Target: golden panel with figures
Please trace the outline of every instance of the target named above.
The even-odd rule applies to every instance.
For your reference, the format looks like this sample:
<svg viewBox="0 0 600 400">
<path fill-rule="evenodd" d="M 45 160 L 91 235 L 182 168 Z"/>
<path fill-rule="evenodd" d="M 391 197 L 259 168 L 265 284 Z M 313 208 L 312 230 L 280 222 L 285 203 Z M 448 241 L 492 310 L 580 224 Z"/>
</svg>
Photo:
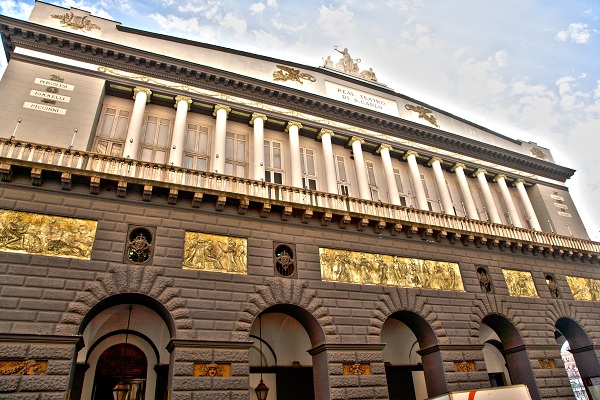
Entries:
<svg viewBox="0 0 600 400">
<path fill-rule="evenodd" d="M 503 273 L 508 289 L 510 295 L 518 297 L 528 297 L 535 298 L 539 297 L 536 290 L 531 273 L 527 271 L 509 270 L 511 269 L 502 269 Z"/>
<path fill-rule="evenodd" d="M 454 362 L 454 368 L 455 372 L 475 372 L 475 366 L 474 362 L 470 362 L 464 361 L 466 362 Z"/>
<path fill-rule="evenodd" d="M 90 259 L 97 226 L 97 221 L 61 217 L 7 210 L 0 210 L 0 251 L 83 259 Z"/>
<path fill-rule="evenodd" d="M 193 232 L 186 232 L 184 240 L 183 268 L 186 269 L 219 272 L 239 274 L 247 274 L 247 239 L 215 235 Z"/>
<path fill-rule="evenodd" d="M 567 276 L 566 277 L 569 286 L 575 300 L 584 301 L 600 301 L 600 280 L 586 278 Z"/>
<path fill-rule="evenodd" d="M 319 249 L 322 279 L 324 281 L 408 287 L 409 288 L 422 288 L 444 290 L 464 291 L 464 288 L 458 264 L 447 262 L 359 252 L 324 248 Z"/>
<path fill-rule="evenodd" d="M 370 375 L 371 373 L 370 368 L 370 364 L 368 363 L 355 363 L 353 364 L 343 364 L 343 374 L 346 375 Z"/>
<path fill-rule="evenodd" d="M 47 361 L 29 360 L 2 360 L 0 363 L 0 375 L 41 375 L 45 374 L 47 366 Z"/>
<path fill-rule="evenodd" d="M 194 363 L 194 376 L 205 377 L 226 377 L 230 376 L 231 364 L 201 363 Z"/>
</svg>

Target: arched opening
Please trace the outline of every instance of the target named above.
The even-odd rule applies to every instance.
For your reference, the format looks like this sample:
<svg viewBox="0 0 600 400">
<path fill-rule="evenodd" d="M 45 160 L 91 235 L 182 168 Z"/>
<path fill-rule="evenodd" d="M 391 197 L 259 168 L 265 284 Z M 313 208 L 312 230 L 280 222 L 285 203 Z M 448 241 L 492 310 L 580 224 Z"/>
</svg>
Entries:
<svg viewBox="0 0 600 400">
<path fill-rule="evenodd" d="M 261 313 L 255 320 L 251 328 L 250 338 L 255 342 L 249 352 L 250 368 L 250 399 L 257 399 L 253 389 L 258 385 L 262 375 L 263 382 L 269 387 L 268 399 L 303 400 L 329 400 L 329 388 L 327 362 L 325 352 L 320 352 L 311 356 L 307 351 L 324 343 L 324 334 L 320 325 L 314 316 L 305 310 L 298 306 L 282 304 L 270 307 Z"/>
<path fill-rule="evenodd" d="M 541 398 L 540 396 L 530 363 L 530 361 L 520 334 L 516 327 L 506 318 L 497 314 L 491 314 L 484 318 L 480 326 L 480 343 L 484 344 L 488 344 L 487 349 L 484 345 L 484 359 L 486 355 L 486 351 L 489 357 L 490 365 L 486 357 L 486 367 L 490 376 L 490 384 L 499 383 L 501 378 L 504 380 L 503 384 L 526 384 L 533 399 Z M 500 376 L 500 369 L 493 364 L 493 356 L 498 357 L 498 353 L 503 356 L 505 363 Z M 496 347 L 496 351 L 491 347 Z M 498 361 L 502 364 L 502 359 Z"/>
<path fill-rule="evenodd" d="M 555 334 L 557 341 L 561 346 L 561 353 L 574 394 L 577 399 L 600 399 L 600 364 L 595 353 L 594 347 L 582 327 L 570 318 L 563 317 L 558 319 L 555 325 L 556 329 Z"/>
<path fill-rule="evenodd" d="M 505 357 L 502 353 L 504 347 L 495 331 L 485 324 L 481 323 L 479 331 L 479 340 L 484 346 L 482 350 L 491 387 L 506 386 L 512 384 Z"/>
<path fill-rule="evenodd" d="M 90 310 L 80 327 L 84 345 L 77 353 L 76 364 L 71 381 L 71 399 L 89 399 L 104 398 L 105 392 L 109 392 L 112 399 L 112 390 L 116 384 L 108 387 L 121 371 L 127 372 L 124 377 L 126 385 L 130 387 L 130 398 L 135 395 L 136 400 L 164 399 L 167 392 L 169 372 L 170 355 L 166 348 L 174 332 L 174 325 L 170 314 L 155 300 L 139 294 L 131 296 L 120 295 L 105 299 Z M 122 350 L 137 360 L 135 364 L 128 357 L 124 357 L 118 350 Z M 139 366 L 143 357 L 146 366 L 143 375 Z M 162 308 L 160 315 L 155 309 Z"/>
<path fill-rule="evenodd" d="M 381 333 L 381 341 L 386 344 L 383 353 L 384 360 L 386 367 L 386 375 L 390 399 L 422 400 L 447 392 L 446 383 L 443 371 L 443 366 L 440 353 L 436 350 L 437 338 L 431 326 L 421 317 L 413 312 L 401 311 L 391 315 L 383 325 Z"/>
</svg>

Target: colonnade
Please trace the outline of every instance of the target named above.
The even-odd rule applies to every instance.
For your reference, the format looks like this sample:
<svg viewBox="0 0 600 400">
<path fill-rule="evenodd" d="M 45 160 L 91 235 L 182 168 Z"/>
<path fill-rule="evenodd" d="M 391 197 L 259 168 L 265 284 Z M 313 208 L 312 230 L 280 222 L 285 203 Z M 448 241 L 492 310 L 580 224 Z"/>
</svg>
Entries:
<svg viewBox="0 0 600 400">
<path fill-rule="evenodd" d="M 145 109 L 152 93 L 149 89 L 137 87 L 134 90 L 134 105 L 127 134 L 125 156 L 134 158 L 138 153 Z M 173 166 L 182 166 L 187 126 L 187 114 L 192 103 L 191 97 L 177 96 L 175 100 L 176 114 L 172 138 L 172 147 L 169 160 Z M 225 105 L 217 104 L 214 108 L 213 116 L 216 120 L 212 154 L 212 170 L 217 173 L 225 173 L 225 154 L 227 138 L 227 121 L 231 108 Z M 254 166 L 251 179 L 265 180 L 264 157 L 264 125 L 268 118 L 264 114 L 253 113 L 250 122 L 253 127 L 253 144 Z M 303 173 L 301 165 L 299 131 L 302 127 L 301 122 L 289 121 L 285 129 L 289 136 L 290 174 L 292 187 L 303 187 Z M 332 138 L 335 133 L 328 129 L 321 129 L 317 137 L 322 143 L 326 188 L 329 193 L 338 194 L 338 189 L 335 164 L 333 155 Z M 371 200 L 371 193 L 362 148 L 365 139 L 358 137 L 352 137 L 347 144 L 352 148 L 359 197 L 366 200 Z M 417 160 L 418 153 L 410 149 L 402 156 L 407 163 L 416 199 L 416 208 L 424 210 L 429 210 L 428 200 L 424 188 L 421 184 L 421 174 Z M 441 164 L 443 160 L 439 157 L 432 157 L 427 164 L 433 170 L 443 213 L 452 215 L 456 214 Z M 391 146 L 383 143 L 377 150 L 381 157 L 390 204 L 400 205 L 400 198 L 390 154 Z M 476 220 L 480 219 L 465 172 L 465 165 L 457 162 L 451 169 L 456 175 L 465 210 L 467 217 Z M 487 177 L 487 171 L 479 168 L 473 175 L 478 181 L 482 191 L 487 217 L 493 223 L 502 223 Z M 510 224 L 520 228 L 525 227 L 518 214 L 516 206 L 508 188 L 505 174 L 497 174 L 492 181 L 498 185 L 503 200 L 506 206 Z M 518 192 L 526 216 L 534 230 L 542 230 L 526 190 L 522 179 L 517 179 L 514 184 Z"/>
</svg>

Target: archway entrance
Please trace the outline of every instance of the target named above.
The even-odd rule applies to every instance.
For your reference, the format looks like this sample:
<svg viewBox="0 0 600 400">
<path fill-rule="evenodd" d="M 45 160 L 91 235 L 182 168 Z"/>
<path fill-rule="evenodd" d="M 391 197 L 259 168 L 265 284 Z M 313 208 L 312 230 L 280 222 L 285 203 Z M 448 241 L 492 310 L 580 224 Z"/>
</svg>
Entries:
<svg viewBox="0 0 600 400">
<path fill-rule="evenodd" d="M 386 375 L 390 400 L 422 400 L 447 392 L 441 357 L 438 351 L 428 351 L 437 345 L 437 340 L 434 332 L 430 325 L 421 317 L 413 312 L 401 311 L 391 315 L 383 325 L 381 333 L 381 341 L 386 344 L 383 353 L 384 360 L 386 367 Z"/>
<path fill-rule="evenodd" d="M 325 354 L 321 353 L 312 357 L 307 351 L 324 342 L 324 335 L 318 322 L 312 315 L 302 308 L 291 305 L 279 305 L 268 308 L 256 318 L 251 328 L 250 337 L 255 343 L 249 351 L 250 367 L 250 400 L 256 400 L 254 390 L 261 378 L 269 388 L 268 398 L 280 400 L 329 400 L 329 390 L 327 365 L 320 360 Z"/>
<path fill-rule="evenodd" d="M 112 346 L 103 352 L 98 359 L 92 396 L 92 400 L 113 400 L 113 388 L 120 382 L 125 382 L 129 390 L 128 396 L 128 400 L 144 400 L 146 379 L 147 377 L 147 360 L 143 351 L 136 346 L 122 343 Z"/>
<path fill-rule="evenodd" d="M 502 352 L 505 349 L 503 345 L 495 331 L 487 325 L 482 323 L 479 330 L 479 340 L 484 346 L 482 350 L 491 387 L 511 385 L 511 381 L 506 360 Z"/>
</svg>

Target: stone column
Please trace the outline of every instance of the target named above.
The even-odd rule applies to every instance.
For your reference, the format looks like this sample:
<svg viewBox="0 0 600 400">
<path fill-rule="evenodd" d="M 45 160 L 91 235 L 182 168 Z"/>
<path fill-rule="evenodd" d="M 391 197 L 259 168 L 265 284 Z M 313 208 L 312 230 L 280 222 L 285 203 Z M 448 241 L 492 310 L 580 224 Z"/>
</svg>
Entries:
<svg viewBox="0 0 600 400">
<path fill-rule="evenodd" d="M 139 147 L 141 140 L 141 131 L 144 120 L 144 116 L 146 104 L 150 101 L 150 97 L 152 93 L 150 89 L 139 87 L 135 87 L 133 97 L 135 101 L 128 128 L 125 144 L 124 155 L 128 158 L 137 158 Z"/>
<path fill-rule="evenodd" d="M 285 129 L 289 136 L 289 145 L 291 169 L 291 184 L 295 187 L 302 188 L 302 176 L 303 176 L 301 164 L 300 154 L 299 133 L 299 129 L 302 128 L 302 124 L 298 122 L 294 121 L 289 121 Z"/>
<path fill-rule="evenodd" d="M 190 108 L 192 103 L 192 98 L 185 96 L 177 96 L 175 99 L 175 108 L 177 109 L 174 124 L 172 140 L 172 147 L 169 158 L 171 165 L 179 167 L 183 166 L 183 153 L 185 146 L 185 139 L 187 128 L 187 113 Z"/>
<path fill-rule="evenodd" d="M 250 124 L 254 126 L 253 155 L 254 159 L 254 168 L 253 179 L 258 180 L 264 180 L 265 176 L 264 161 L 264 124 L 268 118 L 263 114 L 257 113 L 253 113 L 250 122 Z"/>
<path fill-rule="evenodd" d="M 382 159 L 384 171 L 386 179 L 388 192 L 388 196 L 390 203 L 396 205 L 400 205 L 400 199 L 396 182 L 396 180 L 394 175 L 392 162 L 390 154 L 391 146 L 387 144 L 381 144 L 377 151 L 380 155 Z"/>
<path fill-rule="evenodd" d="M 485 170 L 480 168 L 473 174 L 478 180 L 482 189 L 488 215 L 491 222 L 500 224 L 501 220 L 490 189 L 487 180 L 485 176 L 486 172 Z"/>
<path fill-rule="evenodd" d="M 524 186 L 524 179 L 517 179 L 514 183 L 514 185 L 517 189 L 519 193 L 521 200 L 525 210 L 526 215 L 529 219 L 533 228 L 538 231 L 542 231 L 539 221 L 534 210 L 527 192 Z"/>
<path fill-rule="evenodd" d="M 443 208 L 443 213 L 451 215 L 456 215 L 454 209 L 450 195 L 441 166 L 441 158 L 437 157 L 433 157 L 428 163 L 433 169 L 441 199 L 442 204 Z"/>
<path fill-rule="evenodd" d="M 410 150 L 405 153 L 403 157 L 408 163 L 410 175 L 413 183 L 413 189 L 415 193 L 417 200 L 417 208 L 424 210 L 429 210 L 426 196 L 421 180 L 421 176 L 416 158 L 418 154 L 414 151 Z"/>
<path fill-rule="evenodd" d="M 352 148 L 354 160 L 357 179 L 358 181 L 359 197 L 366 200 L 371 200 L 371 197 L 367 173 L 361 146 L 364 142 L 363 138 L 356 137 L 352 137 L 349 142 L 349 144 Z"/>
<path fill-rule="evenodd" d="M 518 214 L 513 200 L 506 183 L 506 175 L 502 174 L 499 174 L 494 177 L 494 181 L 499 185 L 501 193 L 509 213 L 510 217 L 510 222 L 516 227 L 522 228 L 523 226 Z"/>
<path fill-rule="evenodd" d="M 326 175 L 327 191 L 332 194 L 338 194 L 337 185 L 337 180 L 335 168 L 335 161 L 333 157 L 333 152 L 331 139 L 334 135 L 333 131 L 326 129 L 321 129 L 318 135 L 317 139 L 321 139 L 322 143 L 323 154 L 325 171 Z"/>
<path fill-rule="evenodd" d="M 461 163 L 457 163 L 451 168 L 456 174 L 459 186 L 466 210 L 467 217 L 475 220 L 479 220 L 479 216 L 475 205 L 473 199 L 468 183 L 467 179 L 464 172 L 465 165 Z"/>
<path fill-rule="evenodd" d="M 225 156 L 227 136 L 227 121 L 228 115 L 231 110 L 229 106 L 218 104 L 214 108 L 213 116 L 216 116 L 215 138 L 213 150 L 213 169 L 215 173 L 225 174 Z"/>
</svg>

